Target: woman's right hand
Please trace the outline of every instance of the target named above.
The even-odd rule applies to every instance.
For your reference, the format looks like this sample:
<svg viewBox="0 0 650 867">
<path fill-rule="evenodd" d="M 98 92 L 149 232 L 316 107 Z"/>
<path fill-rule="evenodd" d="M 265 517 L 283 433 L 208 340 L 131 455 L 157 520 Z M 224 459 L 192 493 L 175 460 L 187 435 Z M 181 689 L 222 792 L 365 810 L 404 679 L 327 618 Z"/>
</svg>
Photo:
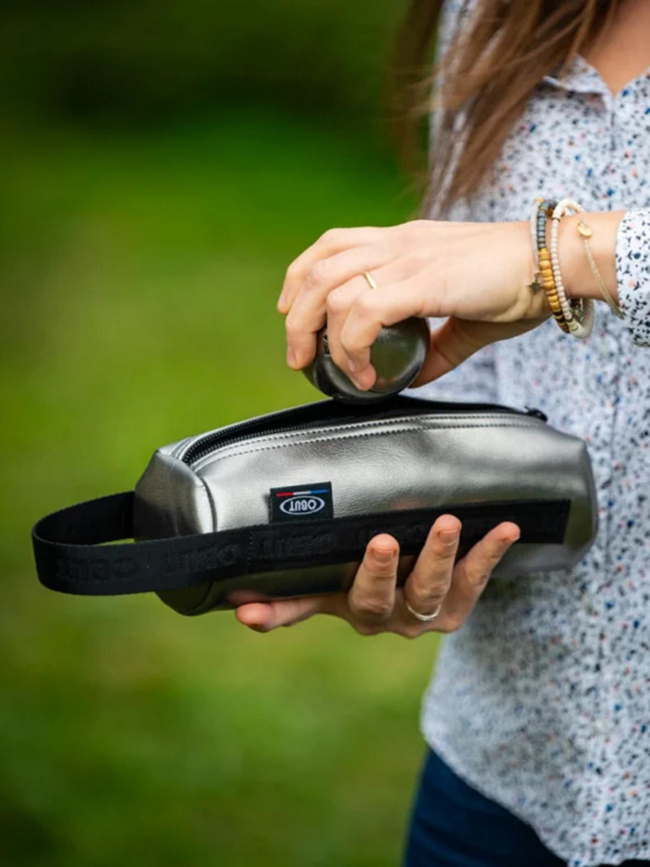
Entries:
<svg viewBox="0 0 650 867">
<path fill-rule="evenodd" d="M 318 614 L 329 614 L 344 619 L 363 635 L 391 632 L 410 638 L 432 631 L 447 633 L 455 631 L 463 625 L 484 590 L 491 573 L 506 552 L 519 539 L 520 531 L 516 524 L 505 522 L 495 527 L 460 560 L 455 562 L 462 523 L 452 515 L 443 515 L 433 524 L 425 544 L 403 587 L 397 588 L 397 568 L 400 545 L 388 534 L 377 535 L 369 542 L 364 557 L 349 591 L 294 599 L 240 605 L 236 610 L 237 620 L 256 631 L 268 632 L 280 626 L 289 626 Z M 414 610 L 425 615 L 434 612 L 440 604 L 440 613 L 433 621 L 426 623 L 417 619 L 407 608 L 406 601 Z"/>
<path fill-rule="evenodd" d="M 425 220 L 415 220 L 395 226 L 339 229 L 328 231 L 289 265 L 277 309 L 286 316 L 287 362 L 294 370 L 306 367 L 315 357 L 318 330 L 327 325 L 329 350 L 335 364 L 363 390 L 371 389 L 377 375 L 370 359 L 370 349 L 383 326 L 389 326 L 413 316 L 447 320 L 432 336 L 430 348 L 416 385 L 435 380 L 491 342 L 511 338 L 540 325 L 552 313 L 544 292 L 533 293 L 529 287 L 535 268 L 528 222 L 467 223 Z M 363 272 L 369 272 L 377 288 L 371 289 Z"/>
</svg>

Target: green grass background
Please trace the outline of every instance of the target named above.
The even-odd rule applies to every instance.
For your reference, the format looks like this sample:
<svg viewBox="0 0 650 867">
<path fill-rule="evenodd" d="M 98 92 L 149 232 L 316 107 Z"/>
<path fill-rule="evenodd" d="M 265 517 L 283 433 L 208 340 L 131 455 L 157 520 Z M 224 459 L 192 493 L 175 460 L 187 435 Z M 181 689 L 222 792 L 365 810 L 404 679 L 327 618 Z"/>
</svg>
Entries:
<svg viewBox="0 0 650 867">
<path fill-rule="evenodd" d="M 123 132 L 36 125 L 6 137 L 0 179 L 3 216 L 0 221 L 2 460 L 0 659 L 0 863 L 20 867 L 167 867 L 276 865 L 378 867 L 398 864 L 407 811 L 424 744 L 418 732 L 418 704 L 436 653 L 434 636 L 410 642 L 393 635 L 361 639 L 344 623 L 325 617 L 265 636 L 247 631 L 228 612 L 185 620 L 149 596 L 101 599 L 58 596 L 38 586 L 31 560 L 29 529 L 38 516 L 74 501 L 132 487 L 155 446 L 233 421 L 318 397 L 305 380 L 284 366 L 283 324 L 273 308 L 287 263 L 323 231 L 335 225 L 390 224 L 411 217 L 416 203 L 390 160 L 374 145 L 332 126 L 249 108 L 164 129 Z"/>
</svg>

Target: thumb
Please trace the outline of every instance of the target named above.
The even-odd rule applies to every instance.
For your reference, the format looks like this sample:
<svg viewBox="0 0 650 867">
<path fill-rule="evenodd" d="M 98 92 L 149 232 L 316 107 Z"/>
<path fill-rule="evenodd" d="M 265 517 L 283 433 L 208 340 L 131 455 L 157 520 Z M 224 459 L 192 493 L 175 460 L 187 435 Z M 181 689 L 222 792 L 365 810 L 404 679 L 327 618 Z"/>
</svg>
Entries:
<svg viewBox="0 0 650 867">
<path fill-rule="evenodd" d="M 432 333 L 429 351 L 421 370 L 411 387 L 418 387 L 439 378 L 458 366 L 476 352 L 489 344 L 502 340 L 512 338 L 533 329 L 542 323 L 544 319 L 529 319 L 512 322 L 487 322 L 459 319 L 451 317 Z"/>
<path fill-rule="evenodd" d="M 265 603 L 247 603 L 237 607 L 235 613 L 237 620 L 244 625 L 258 632 L 268 632 L 280 626 L 288 626 L 310 617 L 324 610 L 323 598 L 318 596 L 311 596 L 302 598 L 281 600 Z"/>
<path fill-rule="evenodd" d="M 439 378 L 458 366 L 464 361 L 481 348 L 499 338 L 491 333 L 491 323 L 486 323 L 465 321 L 451 317 L 432 333 L 429 350 L 422 368 L 411 387 L 418 387 Z"/>
</svg>

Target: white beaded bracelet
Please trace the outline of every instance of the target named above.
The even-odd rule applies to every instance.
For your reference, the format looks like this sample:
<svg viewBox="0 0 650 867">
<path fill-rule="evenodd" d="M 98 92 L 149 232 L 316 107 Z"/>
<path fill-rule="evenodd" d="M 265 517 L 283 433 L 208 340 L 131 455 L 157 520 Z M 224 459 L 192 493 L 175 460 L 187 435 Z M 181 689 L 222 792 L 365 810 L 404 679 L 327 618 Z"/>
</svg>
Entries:
<svg viewBox="0 0 650 867">
<path fill-rule="evenodd" d="M 576 202 L 568 198 L 560 201 L 554 210 L 551 219 L 551 230 L 550 251 L 551 265 L 561 308 L 565 318 L 571 334 L 580 339 L 586 339 L 592 333 L 595 315 L 593 299 L 583 299 L 580 305 L 573 306 L 567 299 L 561 275 L 558 238 L 560 221 L 569 210 L 580 214 L 585 210 Z"/>
</svg>

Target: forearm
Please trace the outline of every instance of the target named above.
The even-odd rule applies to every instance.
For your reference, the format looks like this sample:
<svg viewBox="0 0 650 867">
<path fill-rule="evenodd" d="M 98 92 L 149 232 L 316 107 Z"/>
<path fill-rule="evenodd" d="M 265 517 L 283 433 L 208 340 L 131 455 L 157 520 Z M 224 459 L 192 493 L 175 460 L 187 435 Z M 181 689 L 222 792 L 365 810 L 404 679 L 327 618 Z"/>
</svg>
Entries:
<svg viewBox="0 0 650 867">
<path fill-rule="evenodd" d="M 593 212 L 565 217 L 560 223 L 559 232 L 559 251 L 562 276 L 566 292 L 568 297 L 602 299 L 602 294 L 597 281 L 591 269 L 582 237 L 578 231 L 577 224 L 582 219 L 593 231 L 593 235 L 588 239 L 592 254 L 604 284 L 615 302 L 618 302 L 616 263 L 616 243 L 618 229 L 626 211 L 615 212 Z"/>
</svg>

